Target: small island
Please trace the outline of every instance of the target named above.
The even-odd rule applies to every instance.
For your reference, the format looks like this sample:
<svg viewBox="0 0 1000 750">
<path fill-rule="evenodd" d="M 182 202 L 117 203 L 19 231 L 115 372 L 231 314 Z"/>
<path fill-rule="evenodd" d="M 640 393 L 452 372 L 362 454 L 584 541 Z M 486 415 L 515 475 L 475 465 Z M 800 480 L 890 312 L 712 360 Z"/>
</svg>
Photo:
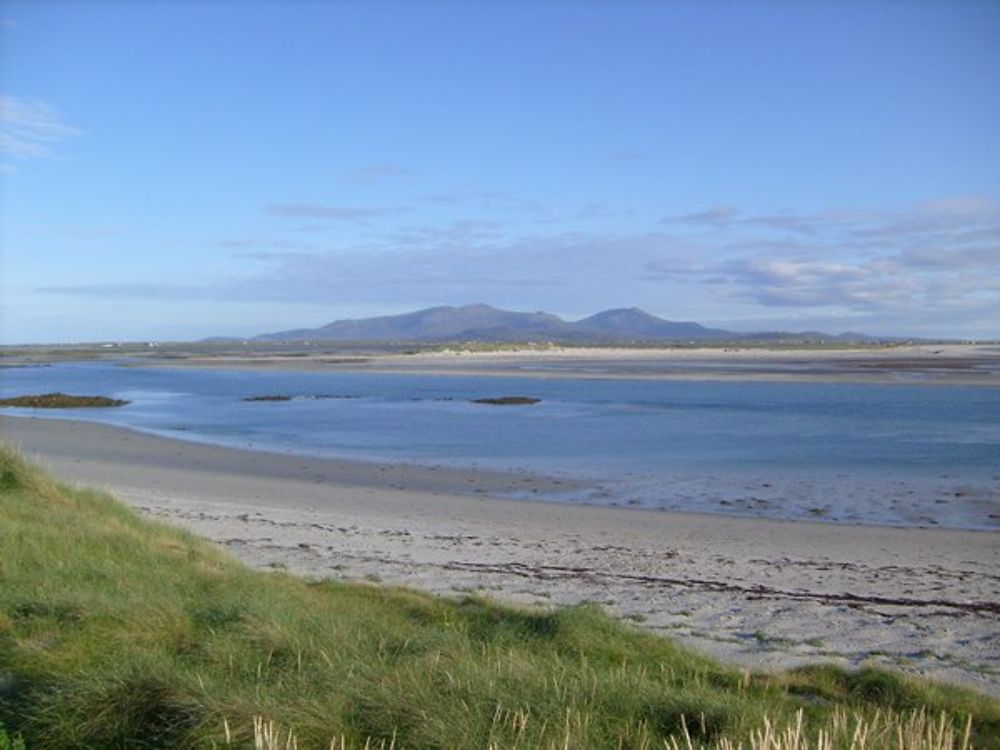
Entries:
<svg viewBox="0 0 1000 750">
<path fill-rule="evenodd" d="M 290 401 L 293 397 L 289 395 L 273 394 L 275 395 L 261 395 L 244 397 L 241 401 L 248 402 L 267 402 Z"/>
<path fill-rule="evenodd" d="M 517 405 L 530 405 L 539 403 L 541 399 L 523 396 L 504 396 L 506 397 L 472 399 L 472 403 L 506 406 Z"/>
<path fill-rule="evenodd" d="M 102 396 L 82 396 L 65 394 L 60 392 L 38 395 L 27 395 L 4 399 L 0 399 L 0 407 L 47 408 L 51 409 L 70 408 L 90 408 L 119 407 L 131 403 L 127 400 L 114 399 Z"/>
</svg>

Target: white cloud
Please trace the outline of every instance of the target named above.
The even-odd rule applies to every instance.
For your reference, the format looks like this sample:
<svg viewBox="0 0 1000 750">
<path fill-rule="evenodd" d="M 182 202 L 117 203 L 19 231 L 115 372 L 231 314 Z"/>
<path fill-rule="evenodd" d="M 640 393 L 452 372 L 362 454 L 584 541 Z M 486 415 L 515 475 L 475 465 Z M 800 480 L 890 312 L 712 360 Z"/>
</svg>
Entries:
<svg viewBox="0 0 1000 750">
<path fill-rule="evenodd" d="M 980 198 L 956 198 L 913 206 L 899 211 L 845 211 L 809 214 L 742 215 L 713 209 L 673 220 L 699 223 L 699 241 L 721 249 L 698 262 L 676 263 L 652 262 L 646 269 L 654 278 L 671 279 L 685 278 L 703 285 L 723 304 L 746 303 L 758 309 L 779 309 L 792 313 L 798 309 L 821 309 L 831 316 L 889 321 L 888 327 L 898 330 L 943 332 L 942 325 L 952 325 L 951 335 L 961 335 L 964 330 L 995 338 L 1000 330 L 1000 205 Z"/>
<path fill-rule="evenodd" d="M 51 145 L 79 134 L 78 129 L 64 122 L 58 112 L 45 103 L 35 99 L 25 99 L 0 93 L 0 150 L 6 158 L 20 160 L 50 157 L 52 153 Z"/>
</svg>

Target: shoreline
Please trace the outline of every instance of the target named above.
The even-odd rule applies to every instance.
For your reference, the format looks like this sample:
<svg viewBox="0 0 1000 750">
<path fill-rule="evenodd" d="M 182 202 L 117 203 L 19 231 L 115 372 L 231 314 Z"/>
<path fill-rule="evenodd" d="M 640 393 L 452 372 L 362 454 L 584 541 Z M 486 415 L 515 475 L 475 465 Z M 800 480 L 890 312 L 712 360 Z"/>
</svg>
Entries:
<svg viewBox="0 0 1000 750">
<path fill-rule="evenodd" d="M 287 569 L 307 576 L 378 580 L 448 595 L 473 593 L 530 606 L 595 601 L 615 615 L 740 665 L 771 669 L 827 661 L 849 666 L 880 664 L 1000 694 L 1000 551 L 992 532 L 831 524 L 498 498 L 513 483 L 550 491 L 567 488 L 551 478 L 457 469 L 381 464 L 253 452 L 177 440 L 94 423 L 2 416 L 0 438 L 13 443 L 60 479 L 106 489 L 145 513 L 185 527 L 220 544 L 254 567 Z"/>
<path fill-rule="evenodd" d="M 455 460 L 326 452 L 308 452 L 253 438 L 228 439 L 188 432 L 185 428 L 157 429 L 72 418 L 65 413 L 49 415 L 42 410 L 17 409 L 14 414 L 0 412 L 0 437 L 4 420 L 51 421 L 68 424 L 102 426 L 162 441 L 160 455 L 168 460 L 176 443 L 252 453 L 260 458 L 245 468 L 243 458 L 231 459 L 215 469 L 224 473 L 239 465 L 242 473 L 271 478 L 296 478 L 278 458 L 297 460 L 321 481 L 383 489 L 408 490 L 492 498 L 498 500 L 554 503 L 576 507 L 586 506 L 735 518 L 894 528 L 930 528 L 992 532 L 1000 531 L 1000 476 L 956 474 L 949 472 L 914 476 L 899 471 L 855 472 L 778 467 L 751 469 L 736 467 L 669 468 L 658 471 L 617 473 L 560 466 L 529 466 L 483 459 Z M 105 462 L 119 462 L 129 445 L 123 444 L 101 456 Z"/>
<path fill-rule="evenodd" d="M 23 352 L 10 356 L 3 366 L 34 366 L 67 361 L 103 361 L 129 359 L 128 366 L 138 367 L 325 372 L 357 372 L 389 374 L 640 380 L 709 380 L 734 382 L 845 383 L 897 385 L 1000 387 L 1000 344 L 909 344 L 861 347 L 750 346 L 627 348 L 616 347 L 528 346 L 489 350 L 455 347 L 405 353 L 376 348 L 365 349 L 340 342 L 292 342 L 279 349 L 262 344 L 242 346 L 220 345 L 215 351 L 198 345 L 171 344 L 155 350 L 144 349 L 90 350 L 72 355 L 55 351 Z"/>
<path fill-rule="evenodd" d="M 150 357 L 132 365 L 142 367 L 182 367 L 263 371 L 354 372 L 439 376 L 489 376 L 494 377 L 692 381 L 810 383 L 888 385 L 1000 387 L 1000 348 L 992 346 L 944 345 L 940 347 L 900 347 L 889 350 L 875 349 L 661 349 L 582 349 L 578 348 L 530 349 L 494 352 L 448 350 L 407 355 L 379 354 L 338 357 L 320 354 L 225 356 L 194 356 L 183 359 Z"/>
</svg>

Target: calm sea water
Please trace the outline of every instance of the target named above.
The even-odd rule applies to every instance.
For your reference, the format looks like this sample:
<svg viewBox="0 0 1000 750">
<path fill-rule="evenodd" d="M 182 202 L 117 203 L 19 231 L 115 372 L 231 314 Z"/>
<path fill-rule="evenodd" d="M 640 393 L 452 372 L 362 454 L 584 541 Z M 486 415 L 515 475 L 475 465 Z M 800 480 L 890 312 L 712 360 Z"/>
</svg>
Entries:
<svg viewBox="0 0 1000 750">
<path fill-rule="evenodd" d="M 1000 469 L 1000 389 L 981 387 L 683 381 L 588 380 L 338 373 L 270 372 L 138 368 L 102 362 L 0 370 L 0 396 L 55 391 L 122 398 L 133 402 L 118 409 L 41 411 L 9 409 L 8 413 L 93 420 L 192 440 L 302 454 L 534 471 L 593 480 L 595 489 L 587 495 L 562 499 L 797 517 L 801 516 L 911 524 L 926 510 L 925 523 L 992 528 Z M 470 403 L 471 399 L 525 394 L 542 400 L 534 406 L 502 407 Z M 292 401 L 248 402 L 243 398 L 271 394 L 293 395 Z M 894 516 L 884 494 L 898 489 Z M 935 494 L 950 493 L 949 508 Z M 955 505 L 978 504 L 957 514 Z"/>
</svg>

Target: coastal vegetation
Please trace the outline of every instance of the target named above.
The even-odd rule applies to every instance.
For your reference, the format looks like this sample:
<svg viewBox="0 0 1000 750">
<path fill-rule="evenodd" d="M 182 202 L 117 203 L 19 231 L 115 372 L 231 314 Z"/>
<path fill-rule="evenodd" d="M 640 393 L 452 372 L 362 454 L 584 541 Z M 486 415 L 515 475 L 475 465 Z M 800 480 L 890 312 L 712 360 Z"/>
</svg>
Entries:
<svg viewBox="0 0 1000 750">
<path fill-rule="evenodd" d="M 506 396 L 502 397 L 494 397 L 474 399 L 472 403 L 481 404 L 506 406 L 517 405 L 531 405 L 539 403 L 540 399 L 531 397 L 521 396 Z"/>
<path fill-rule="evenodd" d="M 0 447 L 0 719 L 14 748 L 23 740 L 27 750 L 74 747 L 189 748 L 682 748 L 801 750 L 844 748 L 991 748 L 1000 743 L 1000 703 L 972 692 L 873 669 L 850 671 L 819 665 L 777 674 L 755 674 L 727 666 L 610 618 L 593 606 L 552 609 L 516 609 L 478 598 L 444 599 L 402 589 L 333 580 L 305 580 L 280 571 L 253 571 L 210 544 L 183 531 L 148 520 L 104 494 L 60 485 L 7 447 Z"/>
<path fill-rule="evenodd" d="M 116 407 L 127 405 L 129 401 L 110 398 L 102 396 L 87 396 L 71 395 L 57 392 L 37 395 L 27 395 L 3 399 L 0 399 L 0 407 L 44 408 L 49 409 L 76 408 L 93 408 Z"/>
</svg>

